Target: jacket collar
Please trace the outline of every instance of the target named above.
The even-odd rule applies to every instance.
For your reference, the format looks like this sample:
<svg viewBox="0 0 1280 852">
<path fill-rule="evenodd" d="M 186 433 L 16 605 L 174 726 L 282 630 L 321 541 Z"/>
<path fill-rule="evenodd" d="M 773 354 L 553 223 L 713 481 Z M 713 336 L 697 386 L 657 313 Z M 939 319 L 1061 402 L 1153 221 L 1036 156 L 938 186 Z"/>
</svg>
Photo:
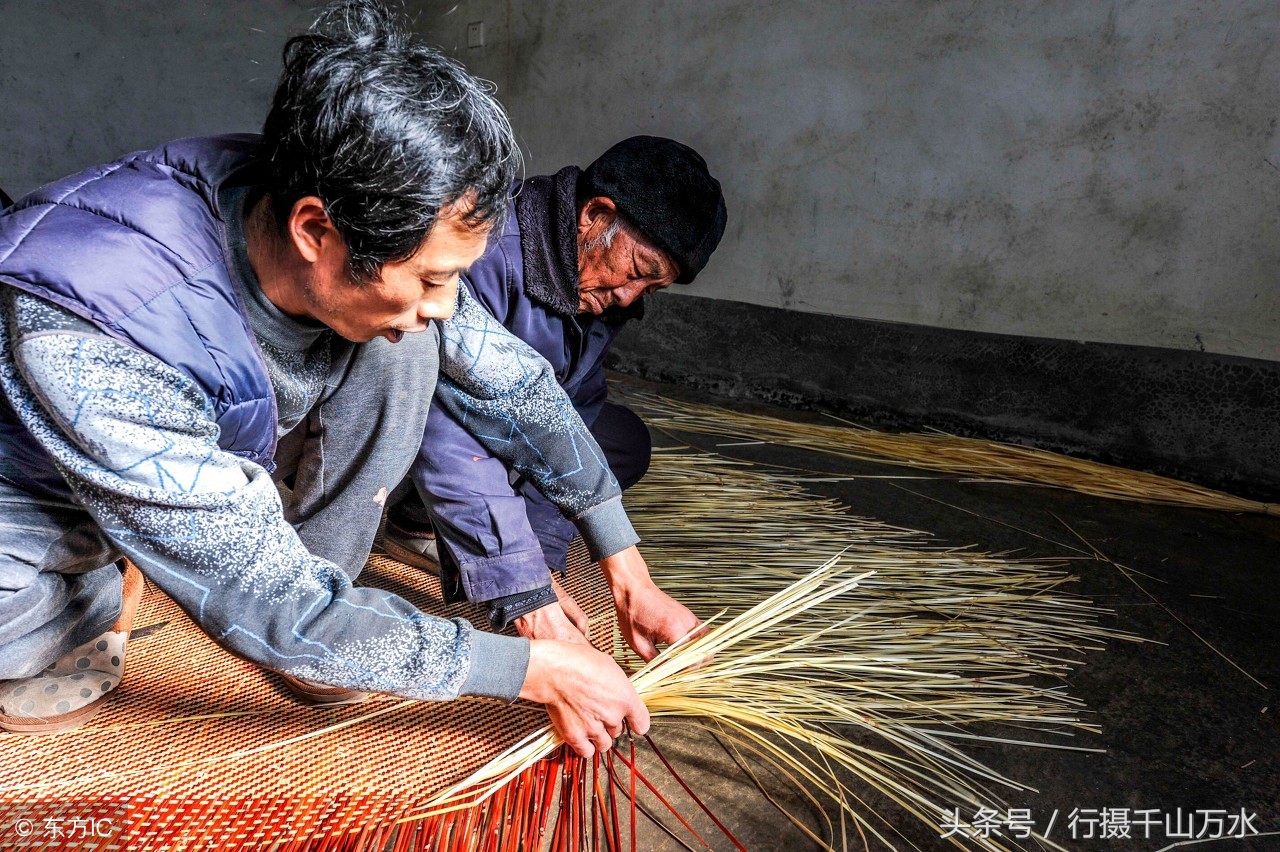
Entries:
<svg viewBox="0 0 1280 852">
<path fill-rule="evenodd" d="M 578 310 L 578 262 L 576 212 L 576 189 L 580 169 L 570 165 L 551 176 L 533 177 L 523 182 L 515 199 L 515 212 L 520 231 L 520 241 L 524 270 L 524 290 L 529 297 L 549 307 L 561 315 L 575 315 Z"/>
<path fill-rule="evenodd" d="M 515 214 L 519 230 L 524 275 L 523 286 L 526 295 L 563 316 L 576 316 L 579 311 L 578 289 L 577 186 L 581 170 L 570 165 L 551 176 L 532 177 L 522 182 L 515 197 Z M 607 322 L 618 323 L 643 317 L 644 300 L 638 300 L 627 308 L 611 308 L 600 318 Z"/>
</svg>

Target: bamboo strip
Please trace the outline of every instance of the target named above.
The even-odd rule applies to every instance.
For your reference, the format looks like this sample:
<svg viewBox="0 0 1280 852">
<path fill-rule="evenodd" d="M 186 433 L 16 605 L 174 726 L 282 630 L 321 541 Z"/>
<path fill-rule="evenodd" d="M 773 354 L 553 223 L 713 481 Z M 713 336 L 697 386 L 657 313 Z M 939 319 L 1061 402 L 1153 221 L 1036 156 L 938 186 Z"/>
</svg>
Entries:
<svg viewBox="0 0 1280 852">
<path fill-rule="evenodd" d="M 1085 652 L 1127 635 L 1100 625 L 1104 612 L 1061 588 L 1073 578 L 1058 567 L 943 546 L 923 534 L 853 517 L 837 502 L 814 499 L 793 482 L 718 457 L 660 449 L 645 483 L 628 493 L 627 501 L 659 583 L 713 623 L 708 634 L 668 649 L 631 677 L 653 716 L 712 720 L 729 736 L 833 804 L 865 840 L 892 847 L 894 831 L 853 790 L 854 778 L 938 831 L 954 806 L 1000 806 L 990 787 L 1030 789 L 980 763 L 960 748 L 966 741 L 1037 745 L 1027 734 L 1061 739 L 1047 747 L 1084 749 L 1060 738 L 1095 732 L 1061 682 Z M 483 798 L 560 745 L 552 731 L 544 728 L 429 805 L 429 811 Z M 1008 849 L 1006 838 L 977 838 L 966 841 L 988 849 Z M 992 735 L 992 724 L 1022 731 L 1017 737 Z"/>
<path fill-rule="evenodd" d="M 636 404 L 650 424 L 685 431 L 802 448 L 853 460 L 894 463 L 921 469 L 967 475 L 1004 483 L 1020 482 L 1062 488 L 1104 498 L 1184 507 L 1280 516 L 1280 504 L 1255 501 L 1154 474 L 1068 457 L 1057 453 L 992 441 L 967 438 L 941 433 L 883 433 L 841 420 L 841 425 L 803 423 L 678 400 L 651 393 L 634 391 L 627 393 L 628 401 Z"/>
</svg>

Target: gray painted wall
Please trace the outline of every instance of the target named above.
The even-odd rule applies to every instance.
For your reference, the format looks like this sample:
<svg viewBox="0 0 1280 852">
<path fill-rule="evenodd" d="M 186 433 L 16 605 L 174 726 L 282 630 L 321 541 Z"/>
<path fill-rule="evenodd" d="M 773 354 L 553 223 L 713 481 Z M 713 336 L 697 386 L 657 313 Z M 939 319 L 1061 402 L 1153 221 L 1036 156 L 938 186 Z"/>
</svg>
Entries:
<svg viewBox="0 0 1280 852">
<path fill-rule="evenodd" d="M 1118 3 L 1023 0 L 828 2 L 568 0 L 428 0 L 419 26 L 496 84 L 537 173 L 588 161 L 618 139 L 640 131 L 675 136 L 699 149 L 726 186 L 731 222 L 719 252 L 690 293 L 769 306 L 980 331 L 1168 347 L 1280 360 L 1280 50 L 1280 5 L 1271 0 L 1138 0 Z M 465 26 L 484 21 L 486 47 L 466 48 Z"/>
<path fill-rule="evenodd" d="M 673 135 L 699 148 L 726 185 L 731 223 L 720 252 L 690 293 L 769 306 L 973 330 L 1170 347 L 1280 360 L 1280 133 L 1279 5 L 1270 0 L 1098 2 L 830 2 L 563 0 L 419 0 L 410 4 L 423 31 L 496 83 L 530 155 L 531 173 L 588 161 L 618 138 L 641 131 Z M 179 135 L 257 129 L 268 105 L 285 36 L 307 25 L 313 3 L 302 0 L 119 2 L 0 0 L 0 184 L 16 195 L 78 168 Z M 465 27 L 484 20 L 487 47 L 467 49 Z"/>
<path fill-rule="evenodd" d="M 48 181 L 122 154 L 183 136 L 260 129 L 280 71 L 280 52 L 286 38 L 311 23 L 313 3 L 300 0 L 220 0 L 216 3 L 187 0 L 103 0 L 0 0 L 0 186 L 16 197 Z"/>
</svg>

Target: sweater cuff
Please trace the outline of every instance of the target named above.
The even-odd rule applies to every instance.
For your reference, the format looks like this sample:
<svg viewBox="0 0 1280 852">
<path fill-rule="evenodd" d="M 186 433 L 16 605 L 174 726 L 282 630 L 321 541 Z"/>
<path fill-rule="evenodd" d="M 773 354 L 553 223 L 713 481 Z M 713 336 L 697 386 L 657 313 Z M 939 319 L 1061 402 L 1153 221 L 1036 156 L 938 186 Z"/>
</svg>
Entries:
<svg viewBox="0 0 1280 852">
<path fill-rule="evenodd" d="M 622 503 L 621 497 L 618 496 L 590 508 L 572 519 L 582 536 L 592 558 L 597 561 L 618 553 L 638 543 L 640 539 L 629 520 Z"/>
<path fill-rule="evenodd" d="M 524 682 L 530 658 L 530 643 L 528 639 L 498 635 L 471 629 L 471 661 L 469 673 L 460 690 L 461 695 L 478 696 L 498 699 L 510 703 L 517 699 Z"/>
</svg>

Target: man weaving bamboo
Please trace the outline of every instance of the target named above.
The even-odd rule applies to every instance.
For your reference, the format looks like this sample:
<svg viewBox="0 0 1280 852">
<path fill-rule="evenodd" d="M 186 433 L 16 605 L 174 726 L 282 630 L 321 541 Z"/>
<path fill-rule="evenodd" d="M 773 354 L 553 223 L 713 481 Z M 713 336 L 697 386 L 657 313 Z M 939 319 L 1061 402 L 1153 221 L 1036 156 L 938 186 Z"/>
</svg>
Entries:
<svg viewBox="0 0 1280 852">
<path fill-rule="evenodd" d="M 483 634 L 462 621 L 430 617 L 391 593 L 351 584 L 367 558 L 388 489 L 404 477 L 420 443 L 438 363 L 480 417 L 522 418 L 501 408 L 504 377 L 522 373 L 538 356 L 496 325 L 456 283 L 504 217 L 518 150 L 500 106 L 458 66 L 415 41 L 375 1 L 351 0 L 329 7 L 312 30 L 286 46 L 284 72 L 262 135 L 180 140 L 47 185 L 0 214 L 0 727 L 19 733 L 51 732 L 78 726 L 111 699 L 125 672 L 128 633 L 146 575 L 225 649 L 285 676 L 290 689 L 313 703 L 357 700 L 364 689 L 423 699 L 447 699 L 466 694 L 543 702 L 564 738 L 583 755 L 607 747 L 624 725 L 646 730 L 648 712 L 613 660 L 585 646 Z M 624 513 L 588 501 L 579 527 L 602 553 L 633 539 Z M 599 470 L 547 471 L 608 503 L 612 496 Z M 553 408 L 562 396 L 554 382 L 533 379 L 524 390 Z M 442 351 L 436 326 L 456 311 Z M 284 508 L 272 476 L 293 488 Z"/>
<path fill-rule="evenodd" d="M 464 277 L 463 287 L 514 334 L 542 354 L 605 455 L 605 462 L 624 489 L 642 478 L 650 462 L 650 440 L 643 422 L 628 409 L 609 401 L 603 359 L 624 323 L 643 314 L 641 298 L 676 283 L 690 283 L 706 264 L 724 232 L 726 211 L 721 188 L 698 153 L 671 139 L 637 135 L 616 144 L 584 170 L 571 166 L 515 185 L 504 231 Z M 586 617 L 552 578 L 563 570 L 574 527 L 544 494 L 534 468 L 512 465 L 502 458 L 512 444 L 530 447 L 539 459 L 555 458 L 555 446 L 541 446 L 521 429 L 477 418 L 467 397 L 445 375 L 436 389 L 437 402 L 429 415 L 421 453 L 411 475 L 424 503 L 413 493 L 388 511 L 387 550 L 424 568 L 440 564 L 447 594 L 485 603 L 495 629 L 513 624 L 523 636 L 585 642 Z M 675 642 L 699 626 L 696 617 L 654 585 L 638 549 L 631 547 L 612 555 L 596 553 L 615 599 L 623 636 L 643 659 L 653 658 L 658 644 Z M 583 450 L 564 463 L 599 464 L 598 458 Z"/>
</svg>

